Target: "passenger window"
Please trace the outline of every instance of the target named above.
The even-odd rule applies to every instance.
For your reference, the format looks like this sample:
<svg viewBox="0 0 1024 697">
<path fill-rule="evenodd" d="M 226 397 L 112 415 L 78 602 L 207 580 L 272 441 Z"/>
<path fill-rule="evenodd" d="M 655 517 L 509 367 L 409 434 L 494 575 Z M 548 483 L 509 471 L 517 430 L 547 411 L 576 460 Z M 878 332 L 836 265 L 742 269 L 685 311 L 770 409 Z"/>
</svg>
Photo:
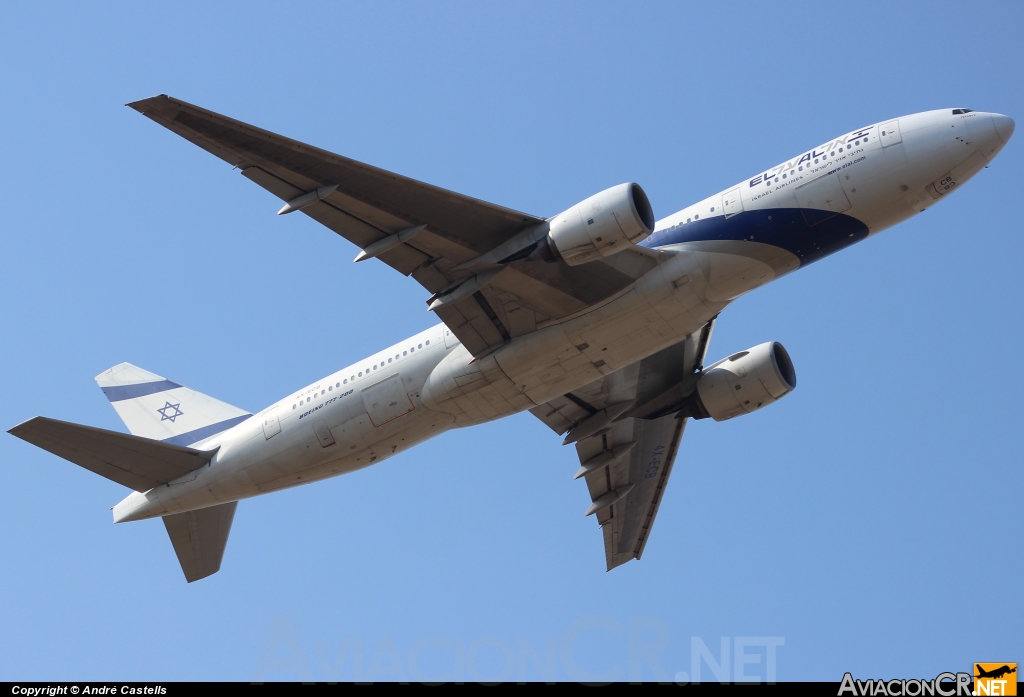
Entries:
<svg viewBox="0 0 1024 697">
<path fill-rule="evenodd" d="M 392 360 L 390 357 L 388 360 L 388 363 L 391 363 L 392 361 Z"/>
<path fill-rule="evenodd" d="M 687 218 L 686 222 L 689 223 L 691 222 L 691 218 Z"/>
<path fill-rule="evenodd" d="M 699 218 L 699 214 L 697 214 L 694 216 L 694 220 L 700 219 Z"/>
<path fill-rule="evenodd" d="M 714 212 L 715 211 L 715 207 L 711 207 L 710 212 Z"/>
<path fill-rule="evenodd" d="M 422 343 L 418 345 L 418 348 L 422 348 L 423 344 Z"/>
<path fill-rule="evenodd" d="M 430 342 L 428 339 L 425 343 L 425 345 L 429 345 L 430 343 Z"/>
<path fill-rule="evenodd" d="M 296 405 L 294 403 L 292 407 L 294 411 L 296 409 Z"/>
<path fill-rule="evenodd" d="M 347 384 L 348 380 L 346 379 L 342 382 L 345 384 Z"/>
<path fill-rule="evenodd" d="M 407 355 L 408 352 L 407 351 L 403 351 L 403 354 L 401 355 Z"/>
<path fill-rule="evenodd" d="M 333 390 L 333 386 L 329 386 L 328 389 L 328 391 L 332 391 Z"/>
<path fill-rule="evenodd" d="M 360 378 L 363 374 L 361 371 L 358 374 Z"/>
</svg>

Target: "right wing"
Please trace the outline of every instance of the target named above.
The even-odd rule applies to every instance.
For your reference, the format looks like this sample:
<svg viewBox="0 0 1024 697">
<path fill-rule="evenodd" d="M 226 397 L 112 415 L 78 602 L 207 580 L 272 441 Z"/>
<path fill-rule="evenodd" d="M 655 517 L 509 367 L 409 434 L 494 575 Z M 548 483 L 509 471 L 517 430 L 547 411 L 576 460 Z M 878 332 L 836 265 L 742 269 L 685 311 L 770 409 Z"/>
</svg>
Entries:
<svg viewBox="0 0 1024 697">
<path fill-rule="evenodd" d="M 132 108 L 241 170 L 243 175 L 288 203 L 281 211 L 300 210 L 364 250 L 359 258 L 375 256 L 405 275 L 410 275 L 432 294 L 428 303 L 474 356 L 516 337 L 534 331 L 540 323 L 578 312 L 622 290 L 658 264 L 657 253 L 626 250 L 608 258 L 573 267 L 561 261 L 528 258 L 546 232 L 546 220 L 403 177 L 270 132 L 164 95 L 128 104 Z"/>
<path fill-rule="evenodd" d="M 608 570 L 642 555 L 671 472 L 685 426 L 685 419 L 676 417 L 679 402 L 693 390 L 704 360 L 715 319 L 681 342 L 530 411 L 558 434 L 567 433 L 566 441 L 575 441 L 581 466 L 575 476 L 585 479 L 592 502 L 586 515 L 595 514 L 602 529 Z"/>
</svg>

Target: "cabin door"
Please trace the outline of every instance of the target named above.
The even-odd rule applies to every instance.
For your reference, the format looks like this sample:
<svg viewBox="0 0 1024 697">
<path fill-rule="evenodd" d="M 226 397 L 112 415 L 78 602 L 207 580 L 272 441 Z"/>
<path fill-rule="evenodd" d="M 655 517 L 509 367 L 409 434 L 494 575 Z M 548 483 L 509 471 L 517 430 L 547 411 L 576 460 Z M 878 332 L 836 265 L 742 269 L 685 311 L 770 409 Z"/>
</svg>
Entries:
<svg viewBox="0 0 1024 697">
<path fill-rule="evenodd" d="M 736 188 L 722 195 L 722 207 L 726 218 L 731 217 L 743 211 L 742 200 L 739 188 Z"/>
<path fill-rule="evenodd" d="M 898 119 L 884 124 L 879 127 L 879 137 L 883 147 L 900 143 L 902 140 Z"/>
<path fill-rule="evenodd" d="M 276 406 L 265 413 L 263 419 L 263 429 L 266 440 L 281 432 L 281 428 L 278 416 L 278 410 Z"/>
</svg>

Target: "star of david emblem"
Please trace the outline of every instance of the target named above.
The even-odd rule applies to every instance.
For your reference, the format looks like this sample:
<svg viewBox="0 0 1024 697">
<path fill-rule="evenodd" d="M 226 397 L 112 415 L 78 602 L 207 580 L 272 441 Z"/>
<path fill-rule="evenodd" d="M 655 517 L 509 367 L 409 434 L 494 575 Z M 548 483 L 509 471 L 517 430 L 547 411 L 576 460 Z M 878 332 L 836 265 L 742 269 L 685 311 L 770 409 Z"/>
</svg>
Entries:
<svg viewBox="0 0 1024 697">
<path fill-rule="evenodd" d="M 161 414 L 161 421 L 169 420 L 173 423 L 177 417 L 183 415 L 183 413 L 180 409 L 180 403 L 176 404 L 172 404 L 168 401 L 163 408 L 157 409 L 157 412 Z"/>
</svg>

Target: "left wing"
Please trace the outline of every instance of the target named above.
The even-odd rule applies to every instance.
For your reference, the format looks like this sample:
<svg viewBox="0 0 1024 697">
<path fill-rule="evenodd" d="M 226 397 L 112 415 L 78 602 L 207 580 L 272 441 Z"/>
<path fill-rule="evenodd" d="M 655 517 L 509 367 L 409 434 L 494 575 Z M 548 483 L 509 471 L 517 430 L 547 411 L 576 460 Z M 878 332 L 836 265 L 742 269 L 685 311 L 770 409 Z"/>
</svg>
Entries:
<svg viewBox="0 0 1024 697">
<path fill-rule="evenodd" d="M 556 432 L 566 434 L 566 442 L 575 442 L 581 466 L 575 476 L 585 479 L 592 503 L 585 514 L 595 514 L 602 529 L 608 570 L 642 555 L 676 456 L 686 420 L 676 416 L 679 402 L 693 390 L 704 360 L 715 319 L 683 341 L 530 411 Z"/>
<path fill-rule="evenodd" d="M 658 254 L 634 248 L 575 268 L 562 261 L 531 256 L 547 231 L 546 220 L 416 181 L 270 132 L 162 94 L 127 105 L 242 171 L 242 175 L 286 202 L 280 213 L 301 211 L 361 248 L 357 260 L 375 257 L 418 282 L 431 293 L 429 305 L 474 356 L 535 330 L 539 323 L 576 313 L 622 290 L 657 265 Z"/>
</svg>

